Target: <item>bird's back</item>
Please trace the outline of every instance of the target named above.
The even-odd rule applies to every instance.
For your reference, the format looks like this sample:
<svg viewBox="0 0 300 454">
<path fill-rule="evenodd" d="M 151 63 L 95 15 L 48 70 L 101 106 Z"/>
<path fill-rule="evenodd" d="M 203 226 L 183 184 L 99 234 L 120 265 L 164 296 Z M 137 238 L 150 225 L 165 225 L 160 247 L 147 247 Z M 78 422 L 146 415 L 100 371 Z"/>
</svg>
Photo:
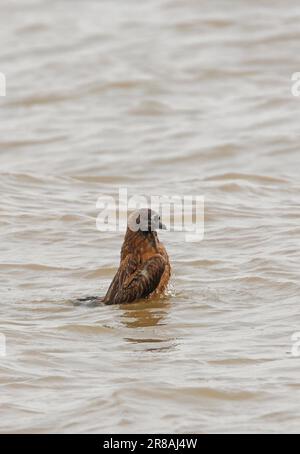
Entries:
<svg viewBox="0 0 300 454">
<path fill-rule="evenodd" d="M 104 299 L 105 304 L 116 304 L 129 303 L 142 298 L 148 298 L 154 296 L 159 296 L 163 294 L 167 288 L 171 273 L 171 268 L 168 255 L 164 246 L 158 239 L 156 232 L 132 232 L 128 229 L 121 253 L 121 260 L 119 268 Z"/>
</svg>

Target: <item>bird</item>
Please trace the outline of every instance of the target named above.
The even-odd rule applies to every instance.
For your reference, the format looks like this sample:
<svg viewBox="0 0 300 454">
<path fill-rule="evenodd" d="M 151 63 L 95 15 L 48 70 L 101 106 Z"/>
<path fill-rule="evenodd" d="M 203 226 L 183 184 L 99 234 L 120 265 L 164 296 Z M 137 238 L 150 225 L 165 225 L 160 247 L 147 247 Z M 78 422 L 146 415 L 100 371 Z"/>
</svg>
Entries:
<svg viewBox="0 0 300 454">
<path fill-rule="evenodd" d="M 108 290 L 106 295 L 103 299 L 103 303 L 107 305 L 128 304 L 141 299 L 148 299 L 165 295 L 171 275 L 171 267 L 168 254 L 164 246 L 160 241 L 158 237 L 158 230 L 167 230 L 158 213 L 148 208 L 142 208 L 135 211 L 129 216 L 127 230 L 121 252 L 120 266 Z"/>
</svg>

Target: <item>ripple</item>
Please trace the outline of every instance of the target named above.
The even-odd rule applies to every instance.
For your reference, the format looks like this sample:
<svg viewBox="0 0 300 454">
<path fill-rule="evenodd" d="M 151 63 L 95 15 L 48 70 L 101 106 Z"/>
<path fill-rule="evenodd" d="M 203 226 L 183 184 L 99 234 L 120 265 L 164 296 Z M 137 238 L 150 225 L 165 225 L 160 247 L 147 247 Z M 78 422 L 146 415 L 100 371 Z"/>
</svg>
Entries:
<svg viewBox="0 0 300 454">
<path fill-rule="evenodd" d="M 246 181 L 251 183 L 266 184 L 289 184 L 288 180 L 286 180 L 282 178 L 278 178 L 269 176 L 259 175 L 244 174 L 236 173 L 226 173 L 205 178 L 205 181 L 214 181 L 239 180 Z"/>
</svg>

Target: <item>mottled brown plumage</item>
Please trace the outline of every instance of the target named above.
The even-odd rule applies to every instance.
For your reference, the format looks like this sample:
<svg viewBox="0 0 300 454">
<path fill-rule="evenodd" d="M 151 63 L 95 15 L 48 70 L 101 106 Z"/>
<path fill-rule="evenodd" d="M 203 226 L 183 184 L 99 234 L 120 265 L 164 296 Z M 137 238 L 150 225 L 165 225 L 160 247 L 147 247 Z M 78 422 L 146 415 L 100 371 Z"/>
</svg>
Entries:
<svg viewBox="0 0 300 454">
<path fill-rule="evenodd" d="M 119 269 L 104 299 L 104 304 L 121 304 L 130 303 L 140 299 L 163 295 L 168 285 L 171 273 L 171 268 L 168 255 L 165 248 L 158 238 L 156 230 L 166 228 L 161 222 L 159 216 L 153 211 L 144 209 L 135 212 L 129 217 L 128 227 L 121 253 L 121 260 Z"/>
</svg>

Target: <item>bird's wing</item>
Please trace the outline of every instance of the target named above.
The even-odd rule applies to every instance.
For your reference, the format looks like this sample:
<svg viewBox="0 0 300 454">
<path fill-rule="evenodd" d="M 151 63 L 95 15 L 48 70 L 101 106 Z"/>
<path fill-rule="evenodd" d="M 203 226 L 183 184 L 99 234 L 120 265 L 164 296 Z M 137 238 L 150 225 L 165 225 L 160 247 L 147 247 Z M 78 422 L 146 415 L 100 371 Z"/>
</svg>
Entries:
<svg viewBox="0 0 300 454">
<path fill-rule="evenodd" d="M 136 260 L 133 255 L 129 254 L 121 263 L 117 273 L 114 278 L 112 282 L 104 299 L 105 304 L 112 304 L 109 302 L 113 301 L 113 300 L 118 291 L 122 286 L 127 279 L 136 272 L 138 268 L 138 264 Z"/>
<path fill-rule="evenodd" d="M 115 291 L 110 293 L 105 299 L 106 304 L 120 304 L 129 303 L 139 299 L 144 298 L 151 294 L 158 286 L 166 266 L 166 262 L 163 256 L 156 254 L 147 261 L 137 270 L 133 274 L 126 273 L 127 277 L 123 280 L 119 279 L 119 286 L 114 288 Z"/>
</svg>

